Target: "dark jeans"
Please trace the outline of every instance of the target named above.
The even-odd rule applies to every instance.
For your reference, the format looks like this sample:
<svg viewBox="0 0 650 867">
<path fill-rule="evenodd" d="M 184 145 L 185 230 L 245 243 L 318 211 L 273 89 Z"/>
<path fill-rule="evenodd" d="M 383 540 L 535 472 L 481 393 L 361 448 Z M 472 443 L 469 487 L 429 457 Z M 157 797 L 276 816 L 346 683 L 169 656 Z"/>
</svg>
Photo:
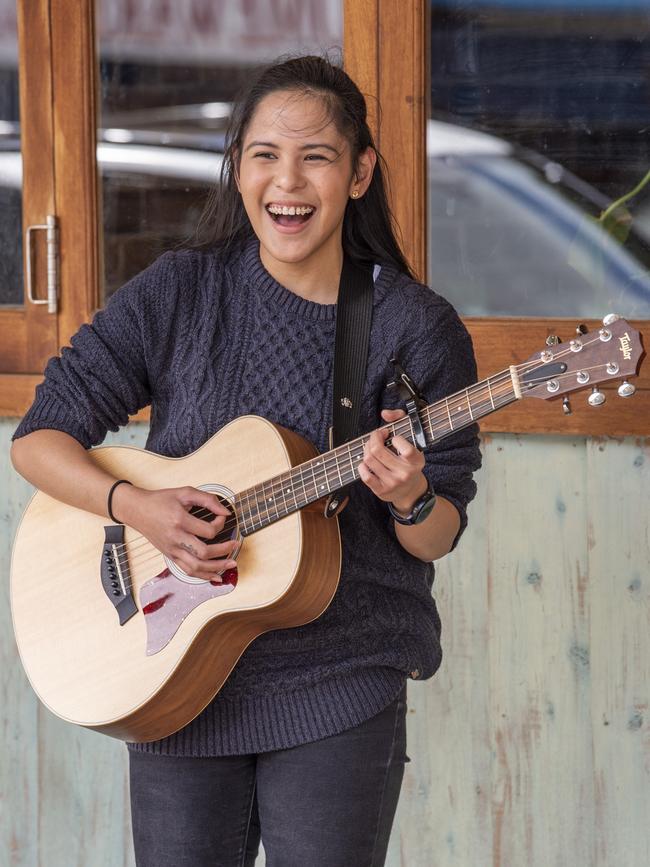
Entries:
<svg viewBox="0 0 650 867">
<path fill-rule="evenodd" d="M 293 748 L 261 754 L 214 758 L 182 758 L 130 752 L 131 809 L 137 867 L 253 867 L 261 836 L 265 850 L 267 867 L 382 867 L 402 782 L 405 760 L 405 691 L 381 713 L 357 727 L 328 738 Z"/>
</svg>

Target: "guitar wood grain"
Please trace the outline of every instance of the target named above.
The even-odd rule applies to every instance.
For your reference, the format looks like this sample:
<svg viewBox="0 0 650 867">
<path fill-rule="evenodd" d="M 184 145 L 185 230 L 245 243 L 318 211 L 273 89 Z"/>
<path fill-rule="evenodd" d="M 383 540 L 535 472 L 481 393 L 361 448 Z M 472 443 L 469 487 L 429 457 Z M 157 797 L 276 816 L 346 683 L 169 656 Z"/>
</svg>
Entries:
<svg viewBox="0 0 650 867">
<path fill-rule="evenodd" d="M 30 503 L 20 525 L 13 550 L 11 596 L 16 639 L 26 672 L 39 698 L 53 712 L 65 720 L 132 741 L 154 740 L 175 732 L 196 716 L 212 699 L 249 643 L 266 630 L 300 625 L 316 618 L 329 604 L 338 584 L 341 556 L 338 522 L 314 511 L 297 512 L 245 538 L 238 560 L 239 580 L 234 592 L 204 602 L 188 614 L 167 646 L 152 656 L 146 656 L 146 626 L 141 611 L 121 626 L 99 580 L 99 565 L 107 519 L 75 509 L 38 492 Z M 195 452 L 184 458 L 166 458 L 132 447 L 102 447 L 90 451 L 95 461 L 118 478 L 127 478 L 145 489 L 219 483 L 237 492 L 283 472 L 316 455 L 316 450 L 299 436 L 259 417 L 245 416 L 230 423 Z M 135 599 L 142 585 L 166 568 L 162 554 L 136 540 L 138 533 L 126 527 L 126 541 L 132 549 L 129 560 Z"/>
</svg>

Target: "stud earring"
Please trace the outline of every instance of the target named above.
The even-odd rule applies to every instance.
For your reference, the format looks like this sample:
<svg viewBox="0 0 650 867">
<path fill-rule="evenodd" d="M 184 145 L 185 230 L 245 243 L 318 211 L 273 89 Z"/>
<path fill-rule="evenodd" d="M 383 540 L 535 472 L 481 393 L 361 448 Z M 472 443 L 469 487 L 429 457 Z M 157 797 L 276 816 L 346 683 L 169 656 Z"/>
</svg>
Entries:
<svg viewBox="0 0 650 867">
<path fill-rule="evenodd" d="M 353 199 L 357 199 L 359 196 L 360 195 L 358 189 L 357 191 L 356 189 L 352 191 L 351 196 Z"/>
</svg>

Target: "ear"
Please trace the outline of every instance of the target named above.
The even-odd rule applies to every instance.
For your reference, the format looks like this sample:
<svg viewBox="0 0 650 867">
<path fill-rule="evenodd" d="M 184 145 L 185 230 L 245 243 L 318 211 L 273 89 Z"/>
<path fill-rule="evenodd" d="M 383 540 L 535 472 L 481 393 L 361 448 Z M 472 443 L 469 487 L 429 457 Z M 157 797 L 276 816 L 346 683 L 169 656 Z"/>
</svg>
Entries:
<svg viewBox="0 0 650 867">
<path fill-rule="evenodd" d="M 357 198 L 365 194 L 370 184 L 377 159 L 376 151 L 372 147 L 368 147 L 366 150 L 361 152 L 358 158 L 353 179 L 350 188 L 350 196 L 354 191 L 358 194 L 353 197 Z"/>
</svg>

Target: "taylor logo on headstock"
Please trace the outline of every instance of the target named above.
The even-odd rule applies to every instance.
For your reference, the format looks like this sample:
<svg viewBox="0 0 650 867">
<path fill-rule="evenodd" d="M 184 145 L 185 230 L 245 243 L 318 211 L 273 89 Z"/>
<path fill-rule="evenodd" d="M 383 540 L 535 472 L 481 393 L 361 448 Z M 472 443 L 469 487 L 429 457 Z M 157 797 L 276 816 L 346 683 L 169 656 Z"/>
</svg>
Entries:
<svg viewBox="0 0 650 867">
<path fill-rule="evenodd" d="M 629 360 L 631 359 L 631 355 L 632 347 L 629 335 L 626 331 L 623 336 L 619 337 L 620 349 L 623 355 L 624 359 Z"/>
</svg>

